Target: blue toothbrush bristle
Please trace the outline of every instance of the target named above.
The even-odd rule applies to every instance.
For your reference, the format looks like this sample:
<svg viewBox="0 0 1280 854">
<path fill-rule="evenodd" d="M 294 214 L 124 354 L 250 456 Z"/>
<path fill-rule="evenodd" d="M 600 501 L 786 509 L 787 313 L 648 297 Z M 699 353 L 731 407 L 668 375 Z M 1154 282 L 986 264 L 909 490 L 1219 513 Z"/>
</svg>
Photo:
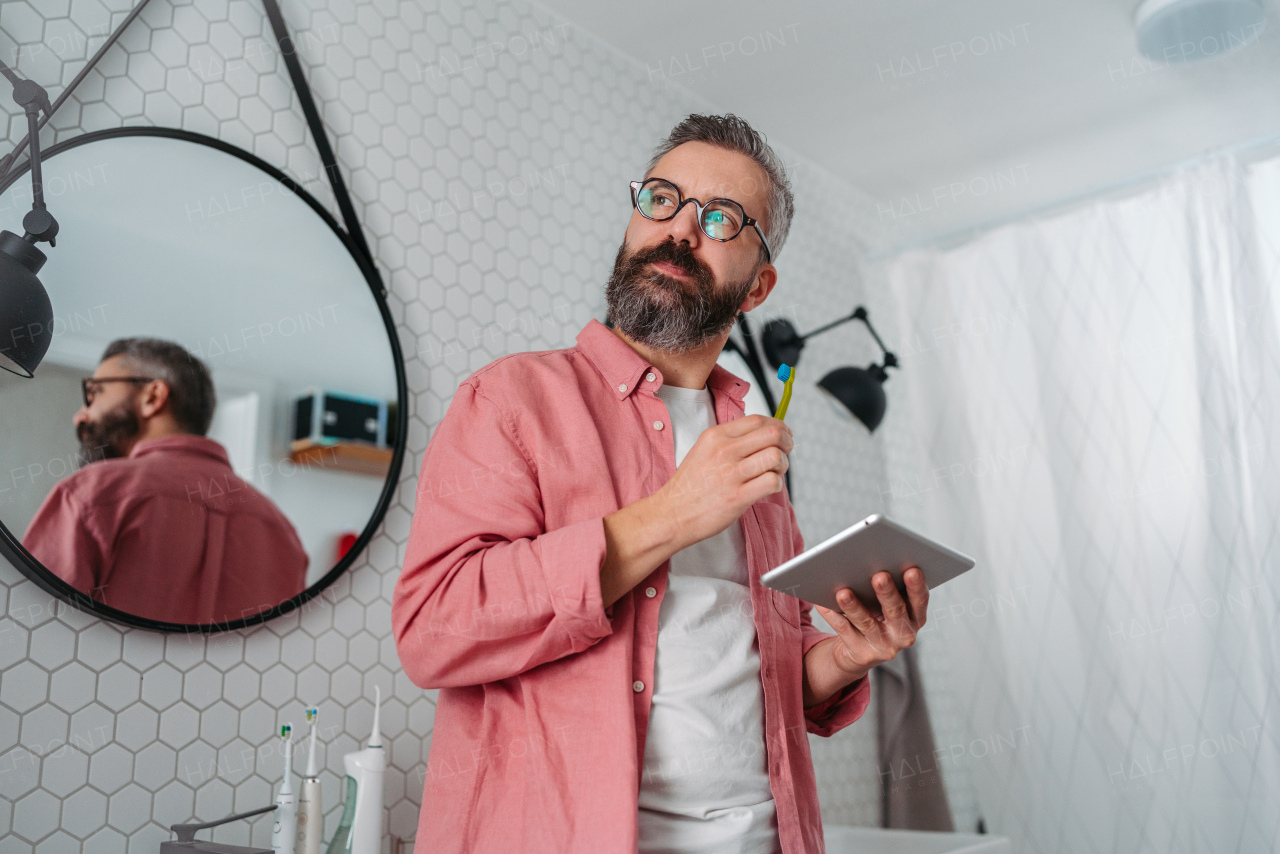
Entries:
<svg viewBox="0 0 1280 854">
<path fill-rule="evenodd" d="M 784 364 L 779 367 L 777 376 L 779 380 L 784 382 L 788 380 L 791 372 L 791 366 Z"/>
</svg>

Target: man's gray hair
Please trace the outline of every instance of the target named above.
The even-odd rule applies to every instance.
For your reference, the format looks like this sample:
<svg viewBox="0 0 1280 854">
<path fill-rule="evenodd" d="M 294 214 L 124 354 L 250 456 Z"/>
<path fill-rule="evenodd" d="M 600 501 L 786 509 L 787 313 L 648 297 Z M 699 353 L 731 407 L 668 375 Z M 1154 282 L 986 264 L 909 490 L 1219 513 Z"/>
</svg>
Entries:
<svg viewBox="0 0 1280 854">
<path fill-rule="evenodd" d="M 648 178 L 659 160 L 674 148 L 684 143 L 696 141 L 703 142 L 748 156 L 764 170 L 769 182 L 763 228 L 767 238 L 772 257 L 775 261 L 787 238 L 794 212 L 794 198 L 783 162 L 766 142 L 765 138 L 744 120 L 730 113 L 722 116 L 691 114 L 674 127 L 670 134 L 656 149 L 644 175 Z"/>
<path fill-rule="evenodd" d="M 209 370 L 204 363 L 178 344 L 160 339 L 146 338 L 126 338 L 112 341 L 104 352 L 101 361 L 120 355 L 130 363 L 131 368 L 155 379 L 162 380 L 168 385 L 170 410 L 179 427 L 187 433 L 202 436 L 206 435 L 211 424 L 216 406 L 216 394 Z"/>
</svg>

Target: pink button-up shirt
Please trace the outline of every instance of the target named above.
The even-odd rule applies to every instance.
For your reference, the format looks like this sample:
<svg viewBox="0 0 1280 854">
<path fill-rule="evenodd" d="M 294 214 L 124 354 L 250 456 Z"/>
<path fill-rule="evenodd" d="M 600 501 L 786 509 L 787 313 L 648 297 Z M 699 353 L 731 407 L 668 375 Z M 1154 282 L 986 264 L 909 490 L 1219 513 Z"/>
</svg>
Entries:
<svg viewBox="0 0 1280 854">
<path fill-rule="evenodd" d="M 432 854 L 508 854 L 515 852 L 631 854 L 637 849 L 638 801 L 652 684 L 659 609 L 666 586 L 667 562 L 606 610 L 602 603 L 599 574 L 606 554 L 603 517 L 659 489 L 674 473 L 674 449 L 667 408 L 654 394 L 662 374 L 602 324 L 592 320 L 571 349 L 505 356 L 463 382 L 429 444 L 417 487 L 417 502 L 402 574 L 395 589 L 392 620 L 401 662 L 414 684 L 439 691 L 417 839 Z M 811 625 L 809 604 L 761 586 L 758 577 L 804 549 L 796 518 L 784 491 L 756 502 L 742 517 L 763 687 L 768 770 L 784 854 L 813 854 L 824 850 L 816 783 L 806 733 L 828 736 L 862 716 L 870 697 L 866 678 L 806 711 L 802 702 L 803 655 L 829 635 Z M 741 417 L 748 384 L 717 366 L 708 379 L 719 424 Z"/>
<path fill-rule="evenodd" d="M 137 442 L 127 458 L 96 461 L 58 483 L 44 501 L 24 536 L 23 544 L 43 564 L 74 587 L 109 606 L 139 616 L 172 623 L 203 624 L 241 619 L 286 601 L 304 590 L 308 557 L 291 523 L 271 501 L 234 473 L 224 447 L 210 438 L 187 434 L 176 434 Z"/>
</svg>

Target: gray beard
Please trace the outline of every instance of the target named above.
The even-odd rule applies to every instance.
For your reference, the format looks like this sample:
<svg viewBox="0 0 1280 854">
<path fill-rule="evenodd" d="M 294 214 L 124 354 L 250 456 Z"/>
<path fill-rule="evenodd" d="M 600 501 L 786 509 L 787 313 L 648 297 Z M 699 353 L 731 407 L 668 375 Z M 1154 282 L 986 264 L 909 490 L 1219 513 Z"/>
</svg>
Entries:
<svg viewBox="0 0 1280 854">
<path fill-rule="evenodd" d="M 648 256 L 652 252 L 634 253 L 627 257 L 625 243 L 619 250 L 606 291 L 609 318 L 615 326 L 636 342 L 667 352 L 682 353 L 699 348 L 732 327 L 738 314 L 738 309 L 754 282 L 755 272 L 745 281 L 717 287 L 707 271 L 701 271 L 689 282 L 646 270 L 647 258 L 636 264 L 638 254 Z"/>
</svg>

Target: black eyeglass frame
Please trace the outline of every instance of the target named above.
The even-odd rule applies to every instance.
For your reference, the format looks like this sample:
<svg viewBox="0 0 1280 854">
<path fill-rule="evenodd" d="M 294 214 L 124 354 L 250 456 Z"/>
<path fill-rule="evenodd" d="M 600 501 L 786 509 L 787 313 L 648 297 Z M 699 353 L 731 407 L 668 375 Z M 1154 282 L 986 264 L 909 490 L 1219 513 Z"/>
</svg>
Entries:
<svg viewBox="0 0 1280 854">
<path fill-rule="evenodd" d="M 129 382 L 133 383 L 142 382 L 153 382 L 156 378 L 149 377 L 115 377 L 99 378 L 87 377 L 81 379 L 82 398 L 86 407 L 91 406 L 92 402 L 89 396 L 89 386 L 99 384 L 111 382 Z"/>
<path fill-rule="evenodd" d="M 749 226 L 753 227 L 761 240 L 766 256 L 766 262 L 771 263 L 771 250 L 764 233 L 756 220 L 748 215 L 740 203 L 728 198 L 713 198 L 704 205 L 699 199 L 684 197 L 678 186 L 666 179 L 655 177 L 651 177 L 642 181 L 630 181 L 632 205 L 640 215 L 651 221 L 664 222 L 673 219 L 687 203 L 694 203 L 699 229 L 710 239 L 720 242 L 727 242 L 739 236 Z M 659 181 L 675 189 L 679 201 L 671 216 L 660 219 L 646 215 L 638 203 L 638 192 L 647 183 Z M 703 211 L 714 202 L 722 202 L 734 205 L 742 214 L 742 224 L 737 232 L 728 238 L 717 238 L 707 232 L 703 220 Z"/>
</svg>

